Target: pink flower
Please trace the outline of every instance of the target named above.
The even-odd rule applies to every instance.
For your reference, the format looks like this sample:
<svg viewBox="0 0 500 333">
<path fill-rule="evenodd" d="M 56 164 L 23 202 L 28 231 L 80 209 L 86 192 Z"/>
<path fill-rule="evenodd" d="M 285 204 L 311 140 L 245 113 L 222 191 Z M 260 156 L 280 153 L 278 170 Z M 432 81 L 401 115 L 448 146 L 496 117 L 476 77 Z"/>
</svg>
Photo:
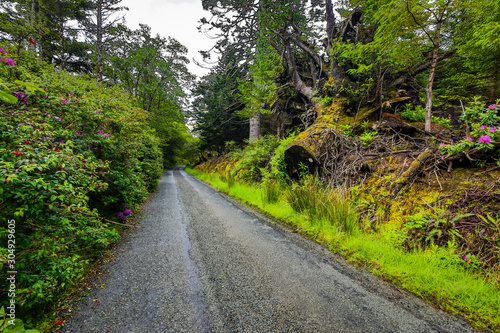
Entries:
<svg viewBox="0 0 500 333">
<path fill-rule="evenodd" d="M 462 140 L 472 142 L 472 139 L 469 137 L 467 137 Z"/>
<path fill-rule="evenodd" d="M 0 58 L 0 62 L 7 64 L 11 66 L 14 66 L 14 61 L 12 59 L 8 58 Z"/>
<path fill-rule="evenodd" d="M 487 126 L 484 126 L 484 125 L 479 128 L 482 130 L 487 129 Z"/>
<path fill-rule="evenodd" d="M 497 131 L 497 128 L 492 128 L 488 131 L 490 132 L 494 132 Z"/>
<path fill-rule="evenodd" d="M 484 135 L 480 137 L 479 142 L 482 143 L 489 144 L 491 139 L 488 135 Z"/>
<path fill-rule="evenodd" d="M 7 54 L 4 48 L 2 47 L 0 47 L 0 52 L 2 55 L 6 55 Z"/>
<path fill-rule="evenodd" d="M 496 109 L 497 107 L 497 105 L 495 104 L 491 105 L 487 108 L 490 109 Z"/>
</svg>

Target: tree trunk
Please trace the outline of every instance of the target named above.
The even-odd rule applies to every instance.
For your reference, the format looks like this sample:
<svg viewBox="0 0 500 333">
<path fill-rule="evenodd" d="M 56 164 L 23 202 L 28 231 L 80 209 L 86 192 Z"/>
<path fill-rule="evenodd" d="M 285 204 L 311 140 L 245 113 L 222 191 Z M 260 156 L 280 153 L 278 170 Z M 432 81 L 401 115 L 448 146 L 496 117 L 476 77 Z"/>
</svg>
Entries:
<svg viewBox="0 0 500 333">
<path fill-rule="evenodd" d="M 96 40 L 97 38 L 96 45 L 96 74 L 98 82 L 102 81 L 102 40 L 103 34 L 102 30 L 103 20 L 103 13 L 102 0 L 97 0 L 97 12 L 96 19 L 97 23 Z"/>
<path fill-rule="evenodd" d="M 60 25 L 60 63 L 61 69 L 65 69 L 64 49 L 64 22 L 61 22 Z"/>
<path fill-rule="evenodd" d="M 35 0 L 32 0 L 31 3 L 31 28 L 34 29 L 35 29 L 36 23 L 36 5 Z M 29 46 L 29 50 L 34 53 L 36 50 L 35 44 L 31 44 L 30 42 Z M 33 35 L 33 40 L 37 39 L 34 36 Z"/>
<path fill-rule="evenodd" d="M 429 76 L 426 88 L 426 103 L 425 126 L 425 132 L 431 132 L 432 111 L 433 89 L 433 83 L 438 62 L 439 58 L 440 38 L 441 22 L 439 21 L 436 26 L 436 30 L 435 34 L 433 51 L 431 65 Z"/>
<path fill-rule="evenodd" d="M 335 18 L 333 9 L 333 5 L 331 0 L 326 0 L 326 18 L 327 24 L 326 28 L 327 36 L 327 51 L 329 52 L 333 44 L 334 37 L 336 36 Z"/>
<path fill-rule="evenodd" d="M 258 139 L 260 135 L 260 113 L 256 112 L 250 119 L 250 132 L 249 139 L 252 140 Z"/>
</svg>

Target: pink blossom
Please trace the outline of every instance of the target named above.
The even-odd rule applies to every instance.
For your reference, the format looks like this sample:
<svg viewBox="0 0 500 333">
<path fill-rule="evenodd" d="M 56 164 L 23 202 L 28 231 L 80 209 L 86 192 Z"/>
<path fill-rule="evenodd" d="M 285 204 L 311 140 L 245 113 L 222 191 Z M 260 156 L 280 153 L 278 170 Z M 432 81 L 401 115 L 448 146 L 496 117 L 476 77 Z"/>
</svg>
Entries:
<svg viewBox="0 0 500 333">
<path fill-rule="evenodd" d="M 442 146 L 446 146 L 446 144 L 445 143 L 441 143 L 438 145 Z"/>
<path fill-rule="evenodd" d="M 2 55 L 6 55 L 7 54 L 4 48 L 2 47 L 0 47 L 0 52 Z"/>
<path fill-rule="evenodd" d="M 479 142 L 482 143 L 489 144 L 491 139 L 488 135 L 484 135 L 480 137 Z"/>
<path fill-rule="evenodd" d="M 494 132 L 497 131 L 497 128 L 492 128 L 488 131 L 490 132 Z"/>
<path fill-rule="evenodd" d="M 495 104 L 491 105 L 487 108 L 490 109 L 496 109 L 497 107 L 497 105 Z"/>
<path fill-rule="evenodd" d="M 479 128 L 482 130 L 487 129 L 487 126 L 484 126 L 484 125 Z"/>
<path fill-rule="evenodd" d="M 14 66 L 14 61 L 12 59 L 8 58 L 0 58 L 0 62 L 7 64 L 11 66 Z"/>
<path fill-rule="evenodd" d="M 472 142 L 472 139 L 469 137 L 467 137 L 462 140 Z"/>
</svg>

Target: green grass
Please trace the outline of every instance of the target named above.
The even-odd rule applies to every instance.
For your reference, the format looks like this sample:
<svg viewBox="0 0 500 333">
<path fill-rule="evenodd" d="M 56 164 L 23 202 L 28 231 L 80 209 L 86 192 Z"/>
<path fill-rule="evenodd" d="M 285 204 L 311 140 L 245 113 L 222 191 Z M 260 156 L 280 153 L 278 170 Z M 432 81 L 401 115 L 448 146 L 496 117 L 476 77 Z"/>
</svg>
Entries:
<svg viewBox="0 0 500 333">
<path fill-rule="evenodd" d="M 382 233 L 371 233 L 361 232 L 347 193 L 322 187 L 312 182 L 284 190 L 276 202 L 270 202 L 265 199 L 265 187 L 259 187 L 234 181 L 230 187 L 216 175 L 209 175 L 187 168 L 190 173 L 243 203 L 256 208 L 266 215 L 294 227 L 297 231 L 327 246 L 334 252 L 341 254 L 349 261 L 362 265 L 374 274 L 392 282 L 404 289 L 409 291 L 434 305 L 446 310 L 451 313 L 463 316 L 477 329 L 487 329 L 500 332 L 500 290 L 480 276 L 457 266 L 448 250 L 436 247 L 432 247 L 426 250 L 407 252 L 393 246 Z"/>
</svg>

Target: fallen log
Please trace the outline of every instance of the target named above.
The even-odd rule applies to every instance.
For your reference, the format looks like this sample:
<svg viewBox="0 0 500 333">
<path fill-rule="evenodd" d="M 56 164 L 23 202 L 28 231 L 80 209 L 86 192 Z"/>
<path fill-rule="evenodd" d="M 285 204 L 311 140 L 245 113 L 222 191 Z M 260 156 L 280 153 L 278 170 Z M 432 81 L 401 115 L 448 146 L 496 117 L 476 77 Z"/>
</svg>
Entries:
<svg viewBox="0 0 500 333">
<path fill-rule="evenodd" d="M 393 187 L 393 191 L 392 198 L 393 200 L 399 194 L 403 187 L 409 183 L 414 176 L 420 171 L 423 164 L 431 154 L 434 150 L 430 148 L 425 149 L 410 165 L 408 169 L 397 179 Z"/>
</svg>

